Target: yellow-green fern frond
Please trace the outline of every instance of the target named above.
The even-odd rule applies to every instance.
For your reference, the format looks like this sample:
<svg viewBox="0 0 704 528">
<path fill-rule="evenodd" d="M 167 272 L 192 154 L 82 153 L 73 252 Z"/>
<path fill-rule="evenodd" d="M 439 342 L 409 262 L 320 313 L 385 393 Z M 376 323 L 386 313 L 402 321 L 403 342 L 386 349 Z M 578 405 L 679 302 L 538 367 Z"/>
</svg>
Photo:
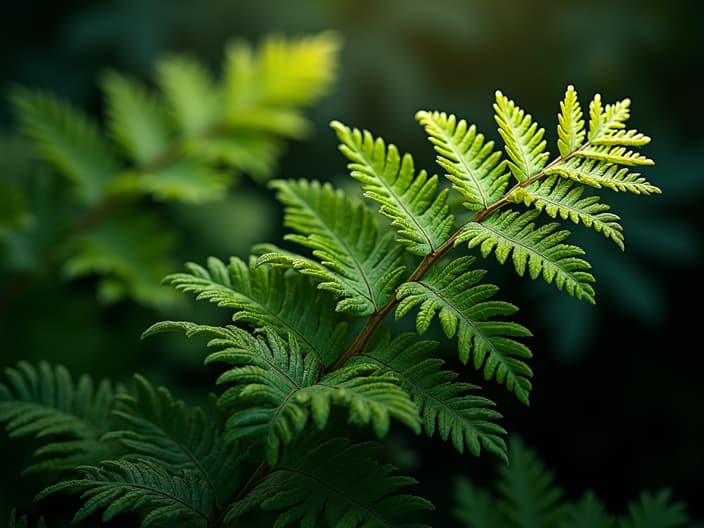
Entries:
<svg viewBox="0 0 704 528">
<path fill-rule="evenodd" d="M 585 135 L 583 113 L 578 100 L 577 93 L 573 86 L 569 85 L 566 91 L 563 101 L 560 102 L 560 112 L 558 115 L 558 147 L 560 154 L 564 157 L 574 152 L 582 146 L 584 141 Z"/>
<path fill-rule="evenodd" d="M 437 176 L 428 177 L 425 170 L 416 173 L 412 156 L 408 154 L 400 155 L 396 147 L 390 143 L 387 147 L 382 138 L 374 138 L 369 131 L 350 128 L 335 120 L 332 126 L 341 142 L 340 151 L 352 162 L 347 165 L 351 172 L 351 176 L 361 182 L 365 196 L 379 203 L 381 213 L 390 218 L 399 235 L 399 242 L 403 244 L 409 252 L 422 256 L 435 252 L 447 239 L 453 226 L 453 218 L 446 203 L 448 190 L 443 190 L 437 193 L 438 183 Z"/>
<path fill-rule="evenodd" d="M 471 210 L 478 210 L 489 207 L 502 198 L 508 184 L 510 173 L 506 171 L 506 162 L 501 160 L 501 153 L 494 150 L 494 141 L 485 142 L 484 136 L 478 132 L 475 125 L 470 125 L 463 119 L 458 120 L 454 115 L 441 112 L 432 112 L 421 111 L 416 114 L 416 118 L 424 128 L 438 155 L 436 162 L 447 171 L 446 177 L 452 182 L 454 189 L 461 193 L 467 201 L 464 205 Z"/>
</svg>

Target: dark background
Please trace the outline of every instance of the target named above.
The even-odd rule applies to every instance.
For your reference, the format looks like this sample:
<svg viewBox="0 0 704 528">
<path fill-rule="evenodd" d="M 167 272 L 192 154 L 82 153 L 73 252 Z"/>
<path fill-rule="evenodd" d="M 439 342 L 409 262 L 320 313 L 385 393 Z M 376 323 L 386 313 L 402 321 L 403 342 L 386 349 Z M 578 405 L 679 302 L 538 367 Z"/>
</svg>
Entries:
<svg viewBox="0 0 704 528">
<path fill-rule="evenodd" d="M 521 435 L 555 472 L 571 497 L 590 487 L 616 512 L 642 489 L 670 486 L 698 520 L 704 518 L 701 488 L 704 483 L 704 396 L 701 324 L 702 208 L 704 147 L 702 89 L 704 4 L 696 1 L 654 0 L 573 2 L 557 1 L 510 2 L 433 0 L 243 1 L 207 0 L 29 1 L 4 7 L 0 19 L 0 88 L 5 92 L 15 84 L 47 89 L 94 113 L 101 112 L 97 78 L 106 66 L 149 79 L 154 59 L 166 51 L 189 52 L 218 70 L 224 45 L 235 36 L 255 41 L 275 30 L 291 35 L 335 29 L 344 37 L 339 80 L 329 96 L 310 112 L 316 129 L 309 141 L 290 144 L 278 172 L 279 177 L 338 178 L 346 169 L 327 124 L 332 118 L 371 131 L 415 155 L 417 164 L 433 170 L 433 152 L 413 117 L 418 109 L 441 109 L 471 120 L 490 137 L 497 138 L 491 112 L 494 91 L 498 88 L 535 116 L 554 146 L 557 105 L 567 84 L 575 84 L 584 105 L 598 91 L 608 103 L 629 96 L 633 102 L 632 125 L 655 139 L 644 151 L 657 162 L 643 174 L 664 191 L 660 197 L 602 194 L 624 220 L 626 254 L 604 239 L 576 227 L 577 242 L 587 249 L 597 280 L 597 307 L 592 307 L 486 262 L 505 298 L 521 307 L 520 321 L 533 330 L 535 388 L 529 409 L 488 385 L 505 416 L 503 426 Z M 174 340 L 138 342 L 139 333 L 156 320 L 175 317 L 125 302 L 97 309 L 91 281 L 66 284 L 49 275 L 36 282 L 0 319 L 3 367 L 21 359 L 60 361 L 74 369 L 125 380 L 136 369 L 188 396 L 210 389 L 209 374 L 193 370 L 202 356 L 195 344 Z M 251 242 L 280 239 L 278 208 L 267 190 L 246 182 L 236 189 L 233 208 L 255 203 L 262 220 L 232 229 L 214 227 L 219 219 L 206 219 L 181 211 L 182 228 L 192 236 L 179 250 L 182 260 L 202 261 L 208 256 L 246 255 Z M 441 511 L 449 509 L 451 478 L 461 471 L 480 482 L 492 482 L 494 460 L 461 456 L 437 438 L 404 440 L 409 451 L 407 471 L 422 481 L 418 492 L 437 503 L 436 526 L 452 525 Z M 3 441 L 0 519 L 12 505 L 29 512 L 38 481 L 20 476 L 18 465 L 29 456 L 21 446 Z M 15 126 L 7 100 L 0 101 L 0 131 L 11 134 Z M 220 317 L 200 303 L 196 318 Z"/>
</svg>

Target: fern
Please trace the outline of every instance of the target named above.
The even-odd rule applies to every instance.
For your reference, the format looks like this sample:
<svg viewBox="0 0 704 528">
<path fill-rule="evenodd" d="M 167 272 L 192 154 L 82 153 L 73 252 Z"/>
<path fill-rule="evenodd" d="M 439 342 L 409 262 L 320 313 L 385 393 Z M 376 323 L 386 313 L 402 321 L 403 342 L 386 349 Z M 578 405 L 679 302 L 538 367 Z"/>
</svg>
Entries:
<svg viewBox="0 0 704 528">
<path fill-rule="evenodd" d="M 609 513 L 593 491 L 588 491 L 577 501 L 569 501 L 554 481 L 554 475 L 547 469 L 534 450 L 525 445 L 519 437 L 513 436 L 509 442 L 510 466 L 501 466 L 495 488 L 498 495 L 494 495 L 488 490 L 478 486 L 465 477 L 459 477 L 455 483 L 455 518 L 468 528 L 656 528 L 681 528 L 689 521 L 684 504 L 672 501 L 671 489 L 663 488 L 654 493 L 642 491 L 638 499 L 630 502 L 625 513 L 617 516 Z"/>
<path fill-rule="evenodd" d="M 26 515 L 18 518 L 15 510 L 12 510 L 9 517 L 8 528 L 27 528 L 32 525 L 28 524 L 28 520 Z M 35 526 L 37 528 L 47 528 L 43 517 L 40 517 Z"/>
</svg>

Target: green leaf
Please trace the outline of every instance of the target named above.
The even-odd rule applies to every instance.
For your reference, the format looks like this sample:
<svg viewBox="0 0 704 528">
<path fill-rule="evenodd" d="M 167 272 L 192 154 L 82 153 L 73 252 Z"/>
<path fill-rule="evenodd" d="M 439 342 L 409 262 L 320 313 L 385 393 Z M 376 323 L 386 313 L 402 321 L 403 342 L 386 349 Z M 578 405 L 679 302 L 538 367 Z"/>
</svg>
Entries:
<svg viewBox="0 0 704 528">
<path fill-rule="evenodd" d="M 554 482 L 554 476 L 536 455 L 534 451 L 526 447 L 520 439 L 512 436 L 509 440 L 509 465 L 503 465 L 499 467 L 499 481 L 496 487 L 500 494 L 499 507 L 506 519 L 510 521 L 511 525 L 522 528 L 551 528 L 560 523 L 566 516 L 568 512 L 566 505 L 563 501 L 563 492 Z"/>
<path fill-rule="evenodd" d="M 157 164 L 162 158 L 170 146 L 173 134 L 163 102 L 153 95 L 138 81 L 110 71 L 103 78 L 103 89 L 105 93 L 109 127 L 111 135 L 137 165 L 147 168 Z"/>
<path fill-rule="evenodd" d="M 587 492 L 578 502 L 571 506 L 568 516 L 559 526 L 561 528 L 614 528 L 614 518 L 606 512 L 603 505 L 593 492 Z"/>
<path fill-rule="evenodd" d="M 10 513 L 9 520 L 8 528 L 29 528 L 28 520 L 26 515 L 20 516 L 22 517 L 17 517 L 16 510 L 13 509 Z M 47 528 L 43 517 L 40 517 L 37 521 L 36 528 Z"/>
<path fill-rule="evenodd" d="M 52 366 L 42 361 L 36 366 L 21 360 L 16 366 L 5 368 L 7 383 L 0 383 L 0 422 L 6 422 L 6 429 L 10 437 L 23 437 L 31 435 L 42 440 L 44 444 L 34 453 L 41 458 L 38 462 L 29 467 L 27 471 L 37 472 L 73 470 L 76 465 L 96 462 L 105 456 L 113 454 L 112 446 L 100 442 L 101 435 L 108 430 L 114 391 L 109 381 L 103 380 L 97 386 L 86 374 L 74 382 L 69 372 L 61 365 Z"/>
<path fill-rule="evenodd" d="M 4 181 L 0 181 L 0 240 L 11 230 L 27 225 L 31 220 L 31 216 L 27 208 L 25 195 L 17 188 Z"/>
<path fill-rule="evenodd" d="M 291 526 L 312 527 L 322 525 L 342 527 L 347 526 L 371 527 L 380 526 L 393 526 L 397 528 L 419 528 L 428 526 L 417 522 L 418 516 L 423 512 L 434 508 L 426 499 L 399 492 L 405 488 L 416 483 L 415 479 L 396 475 L 396 468 L 390 465 L 381 465 L 373 458 L 376 445 L 368 443 L 351 444 L 349 440 L 338 438 L 322 440 L 314 436 L 309 436 L 287 450 L 279 464 L 262 479 L 247 496 L 234 503 L 225 520 L 231 522 L 244 513 L 258 506 L 265 510 L 280 512 L 272 528 Z"/>
<path fill-rule="evenodd" d="M 211 495 L 218 501 L 225 501 L 237 488 L 239 481 L 239 469 L 235 451 L 222 440 L 223 433 L 212 418 L 199 407 L 187 406 L 183 401 L 175 400 L 169 390 L 164 387 L 156 388 L 140 375 L 134 375 L 132 391 L 119 394 L 113 415 L 117 421 L 112 430 L 103 436 L 103 441 L 113 441 L 123 446 L 130 455 L 148 458 L 173 475 L 183 471 L 188 471 L 198 475 L 208 487 Z"/>
<path fill-rule="evenodd" d="M 499 132 L 505 143 L 505 149 L 509 159 L 508 166 L 515 178 L 520 182 L 525 181 L 541 172 L 547 161 L 549 154 L 545 152 L 546 142 L 543 138 L 545 130 L 532 121 L 531 115 L 527 114 L 512 101 L 505 96 L 500 91 L 496 91 L 495 119 L 499 127 Z"/>
<path fill-rule="evenodd" d="M 577 97 L 577 93 L 573 86 L 568 85 L 563 101 L 560 102 L 560 114 L 558 114 L 558 146 L 561 156 L 566 156 L 578 150 L 583 144 L 585 137 L 585 123 L 583 119 L 583 113 Z"/>
<path fill-rule="evenodd" d="M 614 191 L 629 192 L 636 194 L 660 194 L 661 190 L 650 183 L 638 173 L 634 173 L 614 163 L 576 158 L 571 159 L 545 170 L 546 175 L 557 175 L 573 180 L 578 183 L 585 184 L 597 188 L 604 187 Z"/>
<path fill-rule="evenodd" d="M 267 328 L 277 331 L 282 338 L 291 333 L 302 348 L 314 353 L 320 362 L 327 367 L 335 362 L 345 350 L 348 336 L 348 325 L 334 309 L 334 300 L 328 292 L 314 291 L 308 278 L 280 267 L 256 266 L 253 258 L 247 263 L 233 256 L 227 265 L 212 256 L 207 263 L 207 268 L 190 262 L 186 266 L 190 273 L 171 274 L 163 280 L 180 291 L 195 294 L 197 299 L 204 299 L 226 308 L 234 310 L 233 321 L 246 324 L 257 330 Z"/>
<path fill-rule="evenodd" d="M 169 113 L 183 135 L 187 136 L 205 133 L 217 124 L 222 104 L 222 98 L 209 73 L 201 63 L 189 57 L 183 56 L 170 56 L 161 59 L 157 64 L 158 81 L 169 107 Z"/>
<path fill-rule="evenodd" d="M 546 213 L 553 218 L 561 217 L 564 221 L 568 219 L 576 224 L 581 222 L 585 226 L 603 234 L 607 238 L 612 240 L 622 251 L 624 247 L 623 229 L 619 222 L 620 218 L 614 214 L 609 212 L 610 206 L 600 202 L 598 196 L 590 196 L 582 197 L 585 188 L 580 185 L 576 185 L 570 180 L 561 179 L 556 176 L 551 176 L 539 182 L 535 182 L 526 188 L 519 188 L 513 191 L 510 197 L 512 201 L 534 207 L 538 210 Z"/>
<path fill-rule="evenodd" d="M 415 333 L 405 333 L 391 340 L 387 333 L 370 346 L 369 350 L 351 359 L 351 363 L 373 363 L 393 373 L 398 379 L 403 389 L 408 392 L 419 409 L 424 432 L 431 437 L 437 433 L 443 441 L 450 441 L 461 454 L 466 449 L 477 457 L 483 448 L 506 461 L 506 446 L 502 437 L 507 433 L 496 423 L 502 416 L 492 408 L 496 405 L 489 400 L 474 394 L 480 387 L 467 383 L 456 382 L 457 374 L 441 368 L 445 361 L 432 356 L 437 343 L 426 341 L 419 341 Z"/>
<path fill-rule="evenodd" d="M 469 222 L 456 240 L 456 245 L 467 242 L 470 249 L 479 246 L 482 255 L 486 257 L 493 252 L 499 262 L 503 264 L 511 254 L 516 271 L 521 277 L 527 270 L 532 280 L 542 276 L 547 283 L 554 283 L 556 287 L 579 299 L 584 299 L 593 304 L 595 293 L 592 284 L 595 278 L 589 273 L 590 265 L 580 257 L 585 253 L 580 247 L 561 243 L 570 233 L 566 230 L 557 230 L 559 223 L 551 223 L 536 228 L 534 221 L 540 213 L 536 209 L 520 213 L 510 210 L 501 212 L 495 211 L 480 222 Z"/>
<path fill-rule="evenodd" d="M 401 156 L 394 145 L 386 145 L 381 138 L 374 138 L 370 132 L 350 128 L 334 120 L 331 124 L 341 142 L 340 151 L 351 161 L 348 165 L 352 177 L 361 182 L 365 196 L 381 204 L 380 212 L 391 220 L 398 233 L 398 241 L 405 246 L 408 251 L 416 255 L 424 256 L 435 252 L 447 239 L 453 226 L 453 218 L 446 203 L 448 191 L 444 190 L 437 194 L 438 182 L 437 176 L 428 177 L 425 171 L 415 172 L 413 159 L 408 153 Z"/>
<path fill-rule="evenodd" d="M 12 95 L 12 102 L 22 129 L 37 151 L 40 157 L 52 165 L 75 184 L 77 194 L 84 204 L 94 204 L 102 198 L 109 180 L 119 170 L 119 165 L 109 146 L 103 139 L 96 123 L 64 101 L 45 93 L 18 88 Z"/>
<path fill-rule="evenodd" d="M 486 142 L 484 136 L 478 132 L 475 125 L 469 126 L 465 120 L 458 120 L 453 114 L 420 111 L 416 114 L 416 118 L 424 128 L 438 155 L 437 163 L 448 172 L 446 176 L 452 182 L 453 186 L 468 201 L 463 205 L 473 211 L 487 208 L 501 199 L 507 187 L 510 175 L 506 170 L 506 161 L 501 159 L 501 153 L 494 150 L 494 141 Z"/>
<path fill-rule="evenodd" d="M 214 499 L 209 489 L 193 472 L 185 471 L 175 475 L 170 474 L 156 463 L 147 459 L 125 460 L 126 459 L 106 461 L 100 468 L 88 466 L 80 468 L 84 475 L 83 479 L 64 481 L 48 487 L 37 495 L 36 500 L 41 500 L 56 493 L 63 492 L 80 493 L 85 503 L 74 516 L 73 522 L 77 523 L 88 518 L 100 510 L 104 510 L 101 517 L 103 522 L 108 522 L 119 514 L 137 512 L 142 516 L 140 526 L 144 528 L 165 522 L 176 521 L 185 528 L 197 528 L 209 526 L 214 512 Z"/>
<path fill-rule="evenodd" d="M 269 263 L 289 266 L 320 281 L 319 288 L 331 291 L 341 299 L 337 305 L 337 310 L 363 316 L 375 312 L 389 300 L 405 268 L 402 264 L 403 246 L 394 243 L 392 232 L 380 237 L 374 213 L 359 202 L 350 200 L 341 190 L 334 190 L 330 184 L 304 180 L 292 181 L 274 180 L 271 185 L 278 191 L 277 197 L 285 206 L 284 224 L 298 233 L 286 235 L 285 239 L 311 249 L 316 260 L 273 249 L 259 258 L 259 263 Z"/>
<path fill-rule="evenodd" d="M 466 364 L 471 357 L 474 368 L 481 369 L 486 380 L 493 379 L 503 384 L 523 402 L 528 404 L 532 372 L 524 360 L 533 356 L 528 347 L 512 338 L 532 335 L 525 327 L 517 323 L 496 319 L 516 312 L 517 308 L 509 303 L 490 299 L 498 289 L 495 285 L 480 283 L 486 271 L 471 268 L 475 259 L 471 257 L 461 257 L 452 261 L 442 269 L 434 268 L 421 281 L 404 283 L 398 289 L 397 295 L 399 302 L 395 316 L 399 318 L 418 305 L 416 324 L 417 331 L 421 334 L 426 331 L 436 314 L 447 337 L 451 338 L 457 335 L 460 361 Z"/>
<path fill-rule="evenodd" d="M 495 499 L 494 499 L 489 491 L 477 486 L 465 477 L 460 477 L 455 481 L 454 488 L 454 502 L 453 513 L 455 518 L 461 523 L 464 528 L 504 528 L 505 526 Z"/>
<path fill-rule="evenodd" d="M 652 492 L 646 490 L 641 493 L 639 498 L 628 505 L 628 514 L 620 519 L 620 528 L 683 528 L 689 520 L 685 505 L 681 502 L 673 502 L 671 489 L 665 488 Z"/>
</svg>

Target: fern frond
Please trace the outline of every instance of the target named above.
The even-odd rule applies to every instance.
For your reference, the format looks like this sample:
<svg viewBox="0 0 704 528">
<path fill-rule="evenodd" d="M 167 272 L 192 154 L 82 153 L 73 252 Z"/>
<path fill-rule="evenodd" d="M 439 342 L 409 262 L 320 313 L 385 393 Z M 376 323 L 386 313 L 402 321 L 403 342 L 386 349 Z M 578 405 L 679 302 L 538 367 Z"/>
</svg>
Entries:
<svg viewBox="0 0 704 528">
<path fill-rule="evenodd" d="M 645 165 L 653 165 L 654 161 L 639 153 L 631 150 L 627 150 L 625 146 L 600 145 L 595 146 L 589 146 L 576 153 L 576 156 L 581 157 L 599 162 L 604 162 L 628 166 Z"/>
<path fill-rule="evenodd" d="M 40 157 L 52 165 L 62 174 L 76 184 L 76 191 L 83 202 L 87 204 L 94 204 L 101 198 L 111 177 L 117 172 L 119 165 L 107 143 L 103 139 L 97 124 L 87 116 L 62 100 L 40 92 L 17 88 L 12 95 L 12 102 L 23 132 L 36 149 Z"/>
<path fill-rule="evenodd" d="M 184 471 L 174 476 L 154 462 L 146 459 L 127 460 L 123 459 L 107 461 L 100 467 L 85 466 L 79 469 L 84 473 L 83 479 L 64 481 L 51 486 L 39 493 L 35 500 L 40 500 L 59 492 L 81 493 L 81 497 L 86 502 L 74 516 L 73 522 L 79 522 L 102 510 L 102 521 L 107 522 L 121 513 L 136 512 L 142 514 L 141 527 L 145 528 L 166 521 L 179 521 L 179 526 L 197 528 L 209 526 L 214 509 L 214 497 L 195 473 Z"/>
<path fill-rule="evenodd" d="M 631 101 L 627 98 L 612 104 L 602 105 L 601 94 L 595 94 L 589 106 L 589 131 L 587 137 L 590 142 L 597 142 L 609 136 L 616 131 L 624 130 L 626 121 L 630 118 L 630 105 Z"/>
<path fill-rule="evenodd" d="M 628 192 L 647 195 L 662 193 L 659 188 L 651 184 L 638 173 L 634 173 L 613 163 L 596 161 L 588 159 L 573 158 L 545 170 L 545 175 L 557 175 L 568 178 L 576 182 L 598 188 L 604 187 L 614 191 Z"/>
<path fill-rule="evenodd" d="M 490 206 L 502 198 L 508 184 L 510 173 L 506 171 L 506 161 L 501 159 L 501 153 L 494 150 L 494 141 L 485 142 L 484 136 L 478 132 L 475 125 L 469 126 L 466 121 L 445 113 L 420 111 L 415 117 L 424 128 L 438 155 L 436 162 L 447 171 L 446 177 L 452 182 L 453 186 L 467 201 L 464 205 L 471 210 L 480 210 Z"/>
<path fill-rule="evenodd" d="M 168 148 L 174 136 L 165 105 L 156 95 L 151 93 L 138 81 L 114 72 L 109 72 L 104 76 L 102 85 L 106 100 L 108 123 L 110 134 L 130 158 L 140 167 L 148 167 L 161 157 Z"/>
<path fill-rule="evenodd" d="M 200 407 L 188 407 L 183 401 L 175 400 L 169 390 L 164 387 L 156 388 L 140 375 L 134 375 L 132 390 L 118 395 L 115 409 L 112 414 L 118 419 L 112 431 L 103 436 L 102 441 L 112 441 L 124 446 L 131 457 L 149 458 L 172 475 L 186 470 L 195 474 L 208 486 L 211 495 L 223 502 L 237 489 L 239 478 L 239 469 L 234 449 L 223 441 L 222 432 Z"/>
<path fill-rule="evenodd" d="M 623 229 L 619 222 L 620 217 L 608 211 L 611 207 L 599 201 L 599 196 L 590 196 L 582 197 L 585 188 L 580 185 L 574 185 L 573 181 L 559 178 L 558 176 L 550 176 L 525 188 L 519 188 L 513 191 L 510 197 L 511 201 L 531 206 L 553 218 L 561 217 L 564 221 L 568 219 L 576 224 L 581 222 L 585 227 L 592 228 L 614 242 L 622 251 L 624 248 Z"/>
<path fill-rule="evenodd" d="M 201 63 L 189 57 L 181 56 L 172 56 L 161 59 L 157 64 L 158 82 L 168 104 L 168 110 L 172 121 L 183 135 L 197 135 L 208 130 L 218 122 L 222 100 L 221 95 L 209 73 Z"/>
<path fill-rule="evenodd" d="M 577 93 L 573 86 L 568 85 L 564 98 L 560 103 L 560 114 L 558 114 L 558 148 L 562 157 L 566 156 L 578 150 L 583 144 L 586 133 L 584 129 L 585 124 L 581 107 L 578 100 Z"/>
<path fill-rule="evenodd" d="M 454 517 L 460 522 L 464 528 L 506 528 L 494 498 L 489 491 L 474 484 L 465 477 L 460 477 L 456 479 L 454 487 L 454 505 L 453 509 Z"/>
<path fill-rule="evenodd" d="M 580 247 L 561 243 L 570 233 L 566 230 L 557 230 L 559 223 L 550 223 L 536 228 L 534 221 L 540 213 L 534 209 L 521 213 L 510 210 L 501 212 L 496 211 L 485 218 L 481 223 L 475 222 L 468 223 L 456 240 L 456 244 L 467 242 L 470 248 L 479 246 L 482 255 L 486 257 L 493 252 L 499 262 L 503 264 L 511 254 L 516 272 L 521 276 L 527 271 L 532 280 L 542 276 L 547 283 L 554 283 L 559 289 L 563 289 L 572 296 L 594 303 L 594 278 L 589 272 L 590 264 L 581 258 L 584 252 Z"/>
<path fill-rule="evenodd" d="M 511 100 L 497 90 L 495 108 L 495 119 L 499 127 L 499 132 L 505 143 L 505 149 L 509 159 L 508 166 L 517 181 L 522 182 L 536 175 L 544 168 L 549 156 L 545 149 L 547 143 L 543 138 L 545 130 L 532 121 L 531 115 L 526 113 Z"/>
<path fill-rule="evenodd" d="M 513 437 L 509 439 L 509 465 L 503 465 L 499 467 L 499 481 L 497 485 L 497 490 L 500 494 L 499 506 L 503 514 L 514 526 L 522 528 L 550 528 L 560 523 L 566 516 L 568 512 L 566 505 L 563 501 L 563 491 L 554 482 L 554 475 L 548 470 L 537 456 L 534 451 L 526 447 L 520 439 Z"/>
<path fill-rule="evenodd" d="M 335 120 L 331 124 L 341 143 L 339 150 L 352 162 L 348 164 L 352 177 L 361 182 L 365 196 L 381 204 L 380 212 L 391 220 L 399 235 L 398 241 L 411 253 L 422 256 L 435 252 L 447 239 L 453 226 L 453 216 L 449 212 L 447 201 L 448 189 L 437 192 L 438 184 L 437 176 L 428 177 L 426 171 L 422 170 L 416 174 L 413 159 L 410 154 L 400 155 L 396 147 L 390 143 L 387 147 L 382 138 L 374 138 L 370 132 L 350 128 Z"/>
<path fill-rule="evenodd" d="M 258 506 L 265 510 L 280 512 L 274 525 L 278 528 L 289 526 L 317 526 L 323 524 L 328 526 L 370 528 L 378 526 L 393 526 L 399 528 L 420 528 L 428 526 L 415 521 L 422 512 L 434 509 L 430 502 L 422 498 L 400 492 L 405 488 L 416 483 L 415 479 L 396 475 L 396 468 L 390 465 L 380 465 L 374 458 L 375 443 L 352 444 L 346 439 L 335 438 L 322 441 L 313 435 L 288 449 L 277 466 L 255 486 L 247 496 L 232 505 L 225 520 L 229 522 Z"/>
<path fill-rule="evenodd" d="M 568 516 L 560 523 L 559 528 L 614 528 L 615 519 L 607 513 L 603 505 L 593 492 L 587 492 L 581 499 L 574 504 L 570 506 Z"/>
<path fill-rule="evenodd" d="M 29 525 L 27 516 L 25 515 L 18 517 L 17 516 L 16 510 L 13 509 L 10 513 L 8 524 L 8 528 L 28 528 Z M 46 524 L 43 517 L 40 517 L 37 521 L 36 525 L 33 525 L 37 528 L 46 528 Z"/>
<path fill-rule="evenodd" d="M 673 501 L 671 490 L 667 489 L 661 489 L 655 492 L 643 491 L 638 499 L 628 504 L 628 514 L 620 519 L 620 528 L 683 528 L 689 520 L 685 505 L 680 502 Z"/>
<path fill-rule="evenodd" d="M 76 465 L 95 462 L 106 455 L 112 455 L 111 446 L 100 442 L 101 435 L 109 429 L 110 414 L 114 393 L 110 381 L 104 380 L 97 385 L 85 374 L 75 383 L 66 368 L 60 365 L 52 366 L 42 361 L 36 366 L 21 360 L 15 367 L 5 369 L 7 383 L 0 383 L 0 422 L 6 422 L 6 429 L 10 437 L 33 436 L 47 442 L 34 453 L 40 457 L 40 461 L 29 467 L 27 471 L 61 471 L 74 469 Z"/>
<path fill-rule="evenodd" d="M 207 262 L 207 268 L 193 263 L 186 264 L 189 273 L 170 274 L 163 280 L 180 291 L 195 294 L 197 299 L 204 299 L 223 307 L 234 310 L 233 322 L 246 324 L 256 331 L 265 328 L 275 329 L 283 338 L 289 334 L 293 335 L 301 347 L 314 353 L 320 362 L 327 367 L 336 361 L 345 349 L 348 333 L 348 325 L 334 309 L 334 301 L 329 293 L 324 291 L 311 291 L 311 285 L 308 278 L 280 267 L 256 266 L 253 258 L 247 263 L 235 257 L 231 258 L 228 265 L 211 256 Z"/>
<path fill-rule="evenodd" d="M 426 331 L 436 314 L 447 337 L 451 338 L 457 335 L 460 361 L 466 364 L 471 357 L 474 368 L 481 369 L 486 380 L 493 379 L 503 384 L 523 402 L 528 404 L 532 372 L 524 360 L 533 356 L 528 347 L 513 338 L 532 335 L 529 330 L 517 323 L 495 319 L 494 317 L 512 315 L 518 309 L 510 303 L 490 299 L 498 289 L 495 285 L 480 283 L 486 271 L 470 268 L 476 259 L 472 257 L 461 257 L 452 261 L 442 269 L 434 268 L 421 281 L 404 283 L 398 288 L 397 295 L 399 302 L 395 316 L 399 318 L 418 305 L 416 324 L 417 331 L 421 334 Z"/>
<path fill-rule="evenodd" d="M 444 362 L 431 354 L 437 343 L 429 341 L 418 341 L 415 333 L 404 333 L 392 339 L 387 334 L 371 345 L 369 350 L 351 359 L 352 363 L 373 363 L 393 373 L 399 380 L 402 388 L 410 394 L 419 411 L 424 431 L 431 438 L 436 432 L 444 442 L 449 440 L 461 454 L 466 449 L 477 457 L 483 448 L 506 461 L 506 446 L 502 437 L 507 432 L 495 422 L 502 417 L 494 408 L 494 402 L 473 393 L 480 388 L 474 385 L 455 381 L 457 374 L 441 368 Z"/>
<path fill-rule="evenodd" d="M 286 239 L 313 250 L 313 254 L 320 262 L 307 258 L 275 251 L 262 255 L 258 262 L 289 266 L 313 277 L 320 282 L 318 287 L 332 292 L 340 298 L 336 310 L 362 316 L 375 312 L 390 298 L 405 268 L 402 264 L 403 246 L 394 242 L 392 232 L 379 237 L 376 219 L 373 212 L 360 203 L 350 199 L 340 190 L 335 190 L 330 184 L 304 180 L 292 181 L 275 180 L 272 185 L 278 192 L 277 197 L 285 206 L 284 224 L 298 233 L 286 235 Z"/>
<path fill-rule="evenodd" d="M 278 35 L 268 36 L 255 52 L 246 42 L 232 42 L 228 48 L 224 66 L 225 120 L 228 126 L 271 131 L 285 136 L 298 137 L 307 132 L 308 124 L 298 109 L 313 102 L 326 92 L 336 76 L 336 60 L 340 44 L 340 38 L 331 31 L 295 39 L 286 39 Z"/>
</svg>

